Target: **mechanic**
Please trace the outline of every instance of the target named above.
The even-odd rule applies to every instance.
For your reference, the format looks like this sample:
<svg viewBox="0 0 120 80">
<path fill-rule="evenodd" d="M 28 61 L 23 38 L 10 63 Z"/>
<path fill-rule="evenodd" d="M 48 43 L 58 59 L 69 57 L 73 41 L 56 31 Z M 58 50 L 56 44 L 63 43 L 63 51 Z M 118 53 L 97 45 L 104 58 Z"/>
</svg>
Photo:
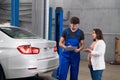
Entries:
<svg viewBox="0 0 120 80">
<path fill-rule="evenodd" d="M 80 52 L 84 47 L 84 32 L 80 29 L 79 28 L 80 21 L 78 17 L 72 17 L 70 21 L 70 27 L 64 30 L 60 39 L 59 46 L 61 46 L 63 48 L 63 52 L 61 53 L 60 54 L 60 58 L 59 73 L 59 80 L 66 80 L 69 68 L 70 66 L 70 80 L 78 80 L 79 65 L 80 61 Z"/>
</svg>

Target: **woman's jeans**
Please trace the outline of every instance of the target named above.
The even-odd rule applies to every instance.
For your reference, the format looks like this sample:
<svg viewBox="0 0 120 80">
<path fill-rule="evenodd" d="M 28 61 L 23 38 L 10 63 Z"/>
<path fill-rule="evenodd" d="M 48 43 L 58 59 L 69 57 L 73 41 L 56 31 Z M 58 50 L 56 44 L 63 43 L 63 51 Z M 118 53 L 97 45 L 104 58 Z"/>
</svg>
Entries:
<svg viewBox="0 0 120 80">
<path fill-rule="evenodd" d="M 90 66 L 90 71 L 92 80 L 102 80 L 102 76 L 103 70 L 93 70 L 92 66 Z"/>
</svg>

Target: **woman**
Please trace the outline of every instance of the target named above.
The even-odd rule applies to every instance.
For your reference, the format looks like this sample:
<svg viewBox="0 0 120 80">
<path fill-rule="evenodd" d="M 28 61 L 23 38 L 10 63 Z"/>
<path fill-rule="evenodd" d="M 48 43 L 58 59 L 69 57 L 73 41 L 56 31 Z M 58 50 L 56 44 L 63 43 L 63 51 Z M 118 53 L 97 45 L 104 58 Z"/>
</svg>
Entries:
<svg viewBox="0 0 120 80">
<path fill-rule="evenodd" d="M 105 56 L 106 45 L 104 40 L 103 35 L 101 30 L 96 28 L 97 29 L 93 29 L 92 36 L 94 41 L 93 42 L 90 47 L 91 48 L 84 49 L 85 52 L 88 52 L 89 62 L 89 66 L 92 79 L 93 80 L 101 80 L 102 78 L 102 74 L 105 68 L 105 61 L 104 54 Z"/>
</svg>

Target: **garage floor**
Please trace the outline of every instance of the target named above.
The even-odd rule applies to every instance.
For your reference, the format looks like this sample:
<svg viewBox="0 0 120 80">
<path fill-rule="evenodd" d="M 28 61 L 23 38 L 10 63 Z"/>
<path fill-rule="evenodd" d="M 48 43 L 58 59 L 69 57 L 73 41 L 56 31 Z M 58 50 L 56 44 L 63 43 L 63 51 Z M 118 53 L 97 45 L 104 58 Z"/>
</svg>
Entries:
<svg viewBox="0 0 120 80">
<path fill-rule="evenodd" d="M 103 74 L 103 79 L 101 80 L 120 80 L 120 65 L 116 65 L 106 64 L 106 68 Z M 91 80 L 91 79 L 88 67 L 87 66 L 87 61 L 81 61 L 80 67 L 79 76 L 78 80 Z M 52 73 L 53 72 L 48 72 L 44 74 L 40 74 L 40 76 L 48 76 L 49 77 Z M 67 80 L 71 80 L 69 78 L 69 73 L 68 76 Z M 50 79 L 50 78 L 48 79 L 46 80 L 54 80 L 56 79 L 51 79 L 53 78 Z"/>
</svg>

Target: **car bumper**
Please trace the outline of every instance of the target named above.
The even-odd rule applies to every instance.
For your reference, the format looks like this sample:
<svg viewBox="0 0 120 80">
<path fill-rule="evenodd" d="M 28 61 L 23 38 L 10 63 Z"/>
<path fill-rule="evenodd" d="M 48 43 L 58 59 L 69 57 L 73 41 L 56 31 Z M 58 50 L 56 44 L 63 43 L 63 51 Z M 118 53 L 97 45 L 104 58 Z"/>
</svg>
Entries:
<svg viewBox="0 0 120 80">
<path fill-rule="evenodd" d="M 30 57 L 26 59 L 24 57 L 23 61 L 19 61 L 19 57 L 16 61 L 12 61 L 16 59 L 11 60 L 13 59 L 9 59 L 8 64 L 8 68 L 6 68 L 5 73 L 7 79 L 19 78 L 28 77 L 34 76 L 39 73 L 41 73 L 52 70 L 57 68 L 59 63 L 59 57 L 57 56 L 53 58 L 43 59 L 44 60 L 40 59 L 35 59 L 34 57 L 34 60 L 32 56 L 30 59 Z"/>
</svg>

